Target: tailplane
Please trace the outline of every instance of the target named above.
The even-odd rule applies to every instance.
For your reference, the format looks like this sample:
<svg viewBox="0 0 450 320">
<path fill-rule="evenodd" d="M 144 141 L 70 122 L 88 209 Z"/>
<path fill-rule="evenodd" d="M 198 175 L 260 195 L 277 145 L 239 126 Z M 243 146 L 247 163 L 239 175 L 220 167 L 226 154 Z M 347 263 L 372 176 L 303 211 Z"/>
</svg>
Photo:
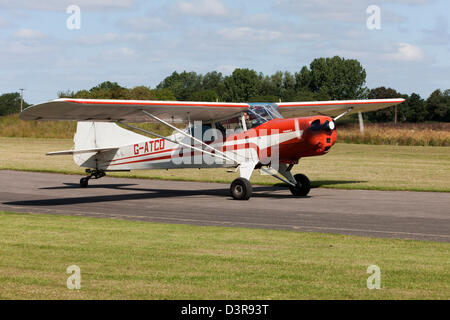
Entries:
<svg viewBox="0 0 450 320">
<path fill-rule="evenodd" d="M 144 136 L 122 128 L 115 123 L 105 122 L 78 122 L 76 133 L 74 137 L 74 150 L 67 150 L 47 153 L 47 155 L 73 155 L 75 163 L 80 166 L 91 168 L 100 169 L 99 166 L 106 161 L 112 159 L 120 147 L 138 143 L 147 140 L 149 137 Z"/>
</svg>

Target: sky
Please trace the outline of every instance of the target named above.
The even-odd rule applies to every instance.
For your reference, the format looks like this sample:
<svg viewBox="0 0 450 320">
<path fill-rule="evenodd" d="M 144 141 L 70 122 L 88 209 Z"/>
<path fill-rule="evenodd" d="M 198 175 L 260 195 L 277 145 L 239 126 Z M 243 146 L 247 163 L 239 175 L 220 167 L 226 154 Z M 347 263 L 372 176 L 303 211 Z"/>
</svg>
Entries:
<svg viewBox="0 0 450 320">
<path fill-rule="evenodd" d="M 141 85 L 153 87 L 174 71 L 192 71 L 203 73 L 216 70 L 228 75 L 236 68 L 250 68 L 270 75 L 279 70 L 296 72 L 316 58 L 337 56 L 360 61 L 367 73 L 367 87 L 372 88 L 380 86 L 391 87 L 402 93 L 418 93 L 425 99 L 434 89 L 450 89 L 450 2 L 443 0 L 310 0 L 249 0 L 245 1 L 225 0 L 150 0 L 44 0 L 36 1 L 18 0 L 12 1 L 0 0 L 0 94 L 17 91 L 23 87 L 26 101 L 33 104 L 55 99 L 58 91 L 88 89 L 104 81 L 115 81 L 126 88 Z M 76 5 L 80 11 L 78 29 L 73 11 L 67 12 L 70 5 Z M 371 6 L 379 8 L 379 19 L 375 16 Z"/>
</svg>

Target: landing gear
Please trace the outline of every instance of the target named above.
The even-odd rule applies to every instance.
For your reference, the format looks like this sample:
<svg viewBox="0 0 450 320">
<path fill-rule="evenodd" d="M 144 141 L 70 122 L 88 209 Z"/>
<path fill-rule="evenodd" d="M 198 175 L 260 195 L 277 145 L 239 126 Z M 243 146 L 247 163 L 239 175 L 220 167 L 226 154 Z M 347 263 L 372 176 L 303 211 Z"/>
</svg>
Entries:
<svg viewBox="0 0 450 320">
<path fill-rule="evenodd" d="M 306 196 L 309 192 L 311 187 L 310 182 L 310 180 L 305 175 L 301 174 L 297 174 L 293 176 L 296 182 L 297 182 L 295 186 L 289 186 L 289 188 L 291 192 L 294 196 Z"/>
<path fill-rule="evenodd" d="M 89 176 L 81 178 L 80 181 L 80 186 L 81 188 L 85 188 L 88 187 L 88 183 L 90 179 L 99 179 L 105 176 L 105 172 L 102 170 L 94 170 L 88 169 L 87 168 L 86 173 L 90 174 Z"/>
<path fill-rule="evenodd" d="M 82 188 L 86 188 L 88 185 L 89 177 L 84 177 L 80 179 L 80 187 Z"/>
<path fill-rule="evenodd" d="M 232 183 L 230 188 L 230 192 L 232 196 L 235 200 L 247 200 L 251 197 L 252 193 L 252 186 L 250 182 L 250 181 L 245 178 L 240 177 L 240 178 L 235 179 Z"/>
</svg>

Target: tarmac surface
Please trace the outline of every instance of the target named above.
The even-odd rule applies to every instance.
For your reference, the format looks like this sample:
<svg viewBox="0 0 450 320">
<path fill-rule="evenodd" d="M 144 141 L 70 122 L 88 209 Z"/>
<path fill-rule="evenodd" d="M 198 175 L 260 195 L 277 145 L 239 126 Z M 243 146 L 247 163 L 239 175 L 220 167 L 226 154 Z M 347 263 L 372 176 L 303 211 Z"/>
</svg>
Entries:
<svg viewBox="0 0 450 320">
<path fill-rule="evenodd" d="M 345 190 L 314 188 L 307 197 L 294 198 L 286 187 L 253 186 L 253 197 L 248 201 L 236 201 L 230 197 L 228 184 L 133 179 L 105 177 L 99 180 L 91 180 L 88 188 L 79 188 L 80 176 L 55 174 L 12 171 L 0 171 L 0 210 L 14 212 L 55 214 L 115 218 L 143 221 L 210 226 L 221 226 L 278 229 L 380 237 L 450 242 L 450 193 L 428 192 Z"/>
</svg>

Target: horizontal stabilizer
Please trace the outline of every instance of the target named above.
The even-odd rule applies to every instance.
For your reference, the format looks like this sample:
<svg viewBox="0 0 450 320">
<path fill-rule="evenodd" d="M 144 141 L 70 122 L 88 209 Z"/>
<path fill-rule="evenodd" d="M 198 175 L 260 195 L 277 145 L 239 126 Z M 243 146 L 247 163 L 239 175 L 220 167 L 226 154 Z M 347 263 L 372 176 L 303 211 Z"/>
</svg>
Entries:
<svg viewBox="0 0 450 320">
<path fill-rule="evenodd" d="M 73 150 L 68 150 L 52 152 L 47 153 L 45 154 L 51 156 L 56 155 L 72 155 L 76 154 L 93 153 L 103 152 L 117 150 L 120 148 L 95 148 L 93 149 Z"/>
</svg>

